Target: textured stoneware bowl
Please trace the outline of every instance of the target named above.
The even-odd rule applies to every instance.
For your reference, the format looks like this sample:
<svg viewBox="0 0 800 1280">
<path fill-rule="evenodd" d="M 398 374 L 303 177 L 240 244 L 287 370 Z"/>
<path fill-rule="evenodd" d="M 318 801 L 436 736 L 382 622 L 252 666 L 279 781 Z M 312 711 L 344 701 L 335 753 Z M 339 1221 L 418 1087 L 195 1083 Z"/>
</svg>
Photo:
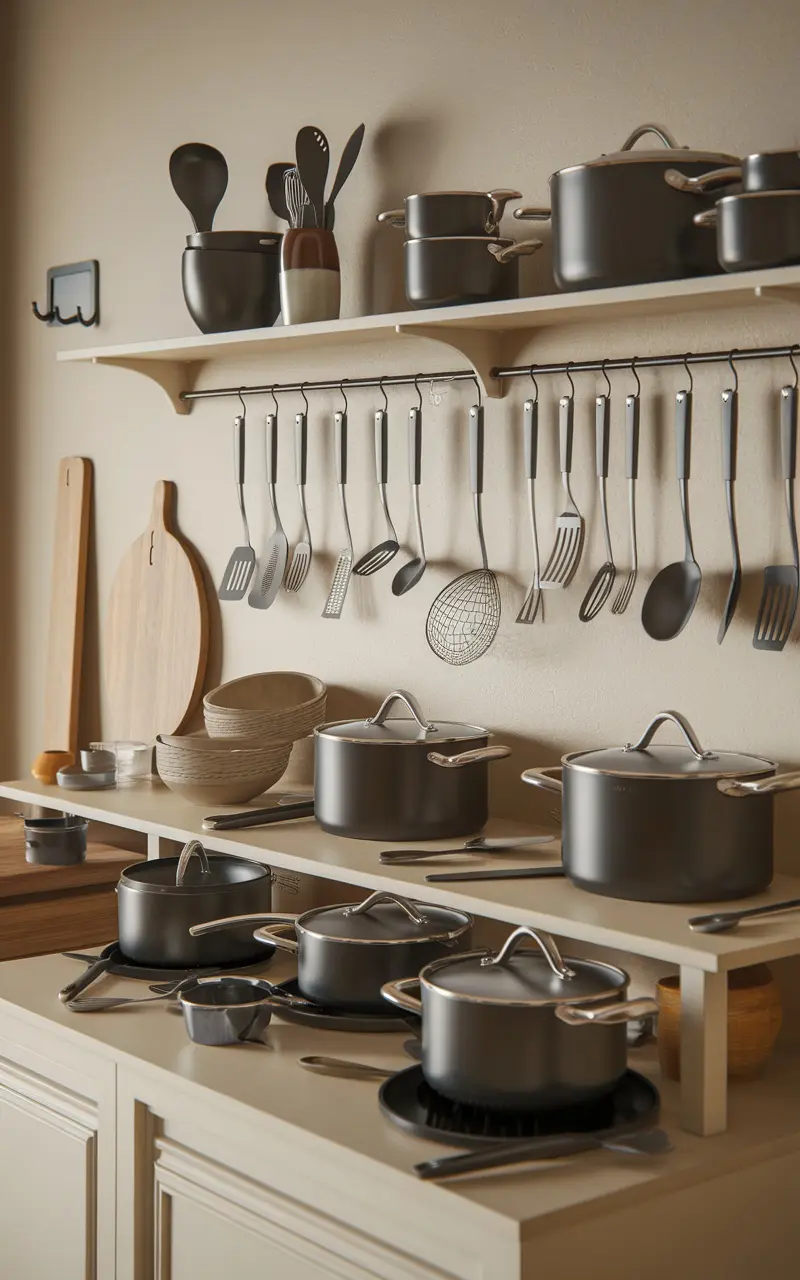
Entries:
<svg viewBox="0 0 800 1280">
<path fill-rule="evenodd" d="M 296 672 L 267 672 L 245 676 L 229 682 L 206 694 L 204 698 L 204 717 L 207 730 L 211 738 L 250 737 L 266 742 L 293 742 L 308 735 L 325 720 L 327 692 L 326 684 L 315 677 Z"/>
<path fill-rule="evenodd" d="M 156 739 L 156 761 L 159 777 L 169 789 L 197 804 L 244 804 L 274 786 L 287 770 L 291 750 L 291 742 L 253 749 L 230 748 L 228 752 L 205 749 L 184 749 Z"/>
</svg>

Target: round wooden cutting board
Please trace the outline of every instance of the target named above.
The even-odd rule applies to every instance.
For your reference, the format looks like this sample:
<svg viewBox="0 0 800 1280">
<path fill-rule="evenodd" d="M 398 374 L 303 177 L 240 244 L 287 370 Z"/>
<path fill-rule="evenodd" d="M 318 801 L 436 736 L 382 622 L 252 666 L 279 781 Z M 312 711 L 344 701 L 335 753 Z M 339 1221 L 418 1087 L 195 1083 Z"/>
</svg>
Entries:
<svg viewBox="0 0 800 1280">
<path fill-rule="evenodd" d="M 158 733 L 176 733 L 182 728 L 199 700 L 207 660 L 209 640 L 208 607 L 200 569 L 184 543 L 176 535 L 172 526 L 176 486 L 170 481 L 157 481 L 149 525 L 125 555 L 117 571 L 110 593 L 104 629 L 104 670 L 109 709 L 105 737 L 152 742 Z"/>
</svg>

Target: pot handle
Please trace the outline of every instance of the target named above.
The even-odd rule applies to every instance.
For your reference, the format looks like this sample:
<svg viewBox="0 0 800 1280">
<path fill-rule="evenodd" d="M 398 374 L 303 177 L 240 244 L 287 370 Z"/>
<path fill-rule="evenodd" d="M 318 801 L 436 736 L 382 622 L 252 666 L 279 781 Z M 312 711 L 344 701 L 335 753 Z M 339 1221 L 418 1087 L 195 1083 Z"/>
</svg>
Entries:
<svg viewBox="0 0 800 1280">
<path fill-rule="evenodd" d="M 366 724 L 373 726 L 382 726 L 388 717 L 389 710 L 396 701 L 402 702 L 410 712 L 412 717 L 425 733 L 436 732 L 436 726 L 427 721 L 420 705 L 415 696 L 407 690 L 400 689 L 393 691 L 387 695 L 376 714 L 372 717 L 367 718 Z"/>
<path fill-rule="evenodd" d="M 638 126 L 623 143 L 620 150 L 625 151 L 631 150 L 636 142 L 648 133 L 657 137 L 666 148 L 677 150 L 681 148 L 671 133 L 663 126 L 650 122 Z"/>
<path fill-rule="evenodd" d="M 342 915 L 352 917 L 368 913 L 372 907 L 381 903 L 391 903 L 400 907 L 401 909 L 413 923 L 421 925 L 426 923 L 427 917 L 418 910 L 415 904 L 404 898 L 385 891 L 376 891 L 357 905 L 344 908 Z"/>
<path fill-rule="evenodd" d="M 693 217 L 693 222 L 696 226 L 706 228 L 714 228 L 717 226 L 718 216 L 717 207 L 696 213 Z"/>
<path fill-rule="evenodd" d="M 688 746 L 697 760 L 709 760 L 717 758 L 714 753 L 703 749 L 692 727 L 688 721 L 680 712 L 669 710 L 658 713 L 652 720 L 636 743 L 626 743 L 623 748 L 625 752 L 644 750 L 649 746 L 657 730 L 662 724 L 670 722 L 676 725 L 680 730 Z"/>
<path fill-rule="evenodd" d="M 277 922 L 293 923 L 297 918 L 297 914 L 285 913 L 269 913 L 264 912 L 251 914 L 220 918 L 190 926 L 189 930 L 190 936 L 203 936 L 210 933 L 221 932 L 233 927 L 256 927 Z"/>
<path fill-rule="evenodd" d="M 742 176 L 742 169 L 740 164 L 716 169 L 703 174 L 692 176 L 683 173 L 676 169 L 667 169 L 664 174 L 664 179 L 667 184 L 677 190 L 701 195 L 740 180 Z"/>
<path fill-rule="evenodd" d="M 635 1020 L 658 1013 L 658 1003 L 648 996 L 635 999 L 583 1006 L 579 1005 L 558 1005 L 555 1010 L 556 1018 L 570 1026 L 591 1025 L 612 1025 Z"/>
<path fill-rule="evenodd" d="M 563 791 L 563 783 L 561 778 L 552 777 L 551 774 L 562 774 L 562 766 L 552 766 L 526 770 L 521 775 L 521 780 L 525 783 L 538 787 L 543 790 L 553 792 L 560 795 Z"/>
<path fill-rule="evenodd" d="M 406 225 L 406 217 L 404 209 L 380 212 L 376 219 L 378 223 L 384 223 L 397 228 L 404 229 Z"/>
<path fill-rule="evenodd" d="M 488 233 L 496 228 L 503 216 L 506 206 L 510 201 L 522 198 L 522 193 L 517 191 L 502 189 L 489 191 L 487 195 L 491 203 L 491 212 L 486 221 L 486 229 Z"/>
<path fill-rule="evenodd" d="M 551 217 L 551 209 L 543 207 L 521 207 L 513 211 L 513 216 L 515 220 L 524 221 L 550 221 Z"/>
<path fill-rule="evenodd" d="M 509 936 L 496 956 L 489 954 L 480 960 L 481 967 L 487 967 L 503 965 L 517 949 L 524 938 L 531 938 L 537 943 L 555 976 L 563 980 L 571 979 L 576 976 L 575 971 L 565 964 L 554 940 L 549 934 L 528 926 L 520 926 Z"/>
<path fill-rule="evenodd" d="M 447 755 L 437 752 L 429 752 L 427 757 L 430 762 L 442 768 L 459 768 L 476 763 L 489 762 L 503 758 L 512 754 L 511 747 L 498 745 L 470 750 L 453 755 Z"/>
<path fill-rule="evenodd" d="M 292 920 L 280 918 L 276 920 L 271 926 L 263 927 L 256 929 L 253 935 L 254 939 L 263 943 L 273 945 L 280 950 L 293 954 L 298 953 L 298 945 L 294 931 L 294 924 Z M 291 934 L 285 935 L 281 930 L 290 930 Z"/>
<path fill-rule="evenodd" d="M 760 780 L 748 782 L 730 778 L 723 778 L 717 781 L 717 789 L 725 795 L 740 798 L 750 795 L 760 795 L 792 790 L 800 789 L 800 772 L 789 772 Z"/>
<path fill-rule="evenodd" d="M 417 1015 L 422 1013 L 422 1004 L 420 999 L 409 994 L 410 989 L 420 984 L 417 976 L 393 981 L 385 984 L 381 988 L 381 995 L 388 1001 L 399 1008 Z"/>
<path fill-rule="evenodd" d="M 494 241 L 487 241 L 487 248 L 497 261 L 502 264 L 522 256 L 530 256 L 542 247 L 543 242 L 539 240 L 520 241 L 503 248 Z"/>
<path fill-rule="evenodd" d="M 205 849 L 199 840 L 193 839 L 186 843 L 180 855 L 176 871 L 175 883 L 177 888 L 182 886 L 191 856 L 197 855 L 200 862 L 201 872 L 204 876 L 210 874 L 209 864 Z"/>
</svg>

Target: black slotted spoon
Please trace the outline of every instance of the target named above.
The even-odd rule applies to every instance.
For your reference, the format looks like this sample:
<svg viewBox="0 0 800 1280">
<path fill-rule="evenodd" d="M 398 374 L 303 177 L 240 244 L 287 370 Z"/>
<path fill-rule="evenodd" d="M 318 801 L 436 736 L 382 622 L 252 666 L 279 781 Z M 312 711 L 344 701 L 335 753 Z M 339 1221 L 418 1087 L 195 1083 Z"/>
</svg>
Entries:
<svg viewBox="0 0 800 1280">
<path fill-rule="evenodd" d="M 792 565 L 769 565 L 764 572 L 762 595 L 754 630 L 753 645 L 756 649 L 779 652 L 784 648 L 792 628 L 798 604 L 798 585 L 800 574 L 794 493 L 794 482 L 796 474 L 797 432 L 797 386 L 784 386 L 781 390 L 781 439 L 786 508 L 793 559 Z"/>
</svg>

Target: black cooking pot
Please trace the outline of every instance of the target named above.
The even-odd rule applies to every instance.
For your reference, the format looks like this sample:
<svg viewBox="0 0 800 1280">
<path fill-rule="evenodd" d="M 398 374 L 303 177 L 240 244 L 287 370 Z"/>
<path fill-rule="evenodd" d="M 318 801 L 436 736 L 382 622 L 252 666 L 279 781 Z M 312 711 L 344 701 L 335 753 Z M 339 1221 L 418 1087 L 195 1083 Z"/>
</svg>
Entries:
<svg viewBox="0 0 800 1280">
<path fill-rule="evenodd" d="M 489 732 L 477 726 L 441 721 L 429 722 L 412 693 L 398 689 L 388 695 L 373 718 L 324 724 L 315 729 L 314 810 L 317 821 L 329 833 L 363 839 L 401 841 L 440 839 L 472 834 L 481 831 L 488 818 L 488 762 L 510 755 L 510 747 L 488 746 Z M 411 718 L 389 718 L 389 710 L 399 701 L 411 712 Z"/>
<path fill-rule="evenodd" d="M 189 932 L 191 926 L 214 917 L 270 910 L 272 874 L 268 867 L 241 857 L 205 853 L 198 841 L 189 842 L 179 857 L 146 860 L 123 870 L 117 888 L 119 947 L 125 956 L 136 963 L 157 968 L 197 968 L 233 964 L 263 958 L 263 952 L 252 936 L 252 930 L 241 928 L 220 936 L 194 938 Z"/>
<path fill-rule="evenodd" d="M 242 918 L 215 920 L 192 927 L 192 936 L 198 937 L 235 927 L 265 925 L 256 929 L 255 938 L 298 956 L 298 985 L 303 996 L 321 1006 L 359 1011 L 385 1011 L 381 990 L 385 983 L 410 973 L 418 973 L 428 963 L 470 943 L 472 918 L 461 911 L 421 904 L 379 890 L 362 902 L 313 909 L 299 916 L 283 914 L 255 914 Z M 295 937 L 284 936 L 287 925 Z"/>
<path fill-rule="evenodd" d="M 691 221 L 698 205 L 664 182 L 665 171 L 677 167 L 691 175 L 741 163 L 736 156 L 680 148 L 666 129 L 647 123 L 634 130 L 618 152 L 560 170 L 550 178 L 551 209 L 527 208 L 515 210 L 515 218 L 538 221 L 552 219 L 554 278 L 559 288 L 571 290 L 632 284 L 718 273 L 720 268 L 712 248 Z M 651 132 L 663 143 L 663 151 L 633 151 L 636 140 Z M 712 195 L 697 195 L 711 207 Z"/>
<path fill-rule="evenodd" d="M 403 209 L 384 212 L 377 216 L 377 222 L 407 230 L 408 238 L 497 236 L 502 216 L 509 201 L 522 198 L 519 192 L 508 190 L 495 190 L 487 193 L 462 191 L 413 194 L 405 198 Z"/>
<path fill-rule="evenodd" d="M 515 243 L 509 239 L 493 239 L 482 236 L 463 236 L 407 240 L 404 245 L 405 284 L 407 298 L 412 305 L 420 308 L 510 299 L 519 296 L 519 257 L 535 253 L 543 242 L 534 240 Z"/>
<path fill-rule="evenodd" d="M 563 795 L 562 861 L 572 883 L 589 891 L 619 898 L 653 902 L 697 902 L 741 898 L 764 891 L 773 878 L 773 793 L 800 787 L 800 772 L 776 776 L 776 763 L 748 754 L 704 751 L 687 720 L 678 712 L 664 711 L 653 719 L 638 742 L 619 748 L 575 752 L 562 757 L 561 767 L 525 771 L 522 781 Z M 686 742 L 681 746 L 650 746 L 657 728 L 668 721 L 678 726 Z"/>
<path fill-rule="evenodd" d="M 716 229 L 716 253 L 721 266 L 730 272 L 779 267 L 800 263 L 800 190 L 748 192 L 719 199 L 714 209 L 697 212 L 694 220 L 697 227 Z"/>
<path fill-rule="evenodd" d="M 194 322 L 204 334 L 272 326 L 280 313 L 279 272 L 281 235 L 263 235 L 263 242 L 254 249 L 187 247 L 182 255 L 182 283 L 187 308 Z M 201 233 L 206 236 L 225 233 Z"/>
<path fill-rule="evenodd" d="M 736 164 L 695 176 L 690 176 L 679 170 L 667 170 L 664 176 L 667 183 L 679 190 L 704 194 L 740 181 L 742 190 L 747 193 L 800 189 L 800 151 L 796 149 L 752 154 L 743 158 L 740 164 Z"/>
<path fill-rule="evenodd" d="M 562 957 L 550 935 L 524 926 L 514 931 L 496 956 L 484 950 L 443 958 L 426 966 L 419 975 L 386 984 L 382 995 L 404 1011 L 422 1014 L 422 1071 L 431 1088 L 455 1101 L 499 1110 L 525 1110 L 573 1105 L 610 1092 L 627 1068 L 626 1022 L 654 1013 L 658 1006 L 653 999 L 625 1000 L 629 979 L 625 971 L 598 962 Z M 518 949 L 523 939 L 532 938 L 540 948 L 535 952 Z M 422 1000 L 409 993 L 419 983 Z"/>
</svg>

